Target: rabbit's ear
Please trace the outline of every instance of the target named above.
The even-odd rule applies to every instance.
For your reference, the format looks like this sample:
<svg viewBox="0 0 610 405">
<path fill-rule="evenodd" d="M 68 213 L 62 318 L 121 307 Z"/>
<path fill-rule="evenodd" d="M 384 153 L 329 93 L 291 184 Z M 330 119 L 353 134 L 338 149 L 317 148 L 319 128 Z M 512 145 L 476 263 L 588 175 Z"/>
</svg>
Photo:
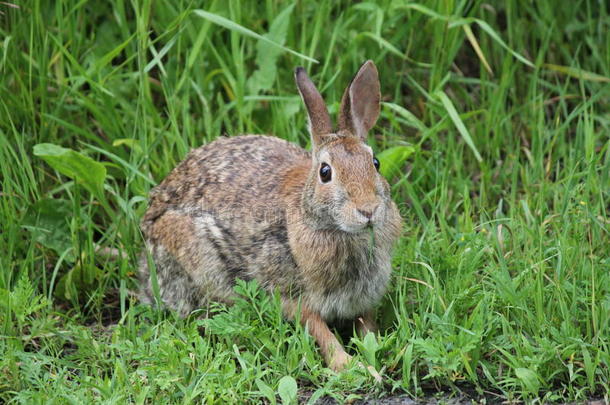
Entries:
<svg viewBox="0 0 610 405">
<path fill-rule="evenodd" d="M 375 124 L 378 118 L 380 110 L 380 86 L 377 69 L 374 63 L 370 59 L 362 65 L 350 84 L 346 89 L 342 98 L 339 116 L 339 129 L 348 132 L 358 137 L 365 143 L 367 139 L 367 133 Z"/>
<path fill-rule="evenodd" d="M 309 128 L 312 138 L 313 146 L 318 145 L 322 143 L 322 137 L 333 132 L 330 117 L 325 102 L 312 81 L 302 67 L 298 67 L 295 71 L 295 79 L 298 89 L 306 107 L 308 116 Z"/>
</svg>

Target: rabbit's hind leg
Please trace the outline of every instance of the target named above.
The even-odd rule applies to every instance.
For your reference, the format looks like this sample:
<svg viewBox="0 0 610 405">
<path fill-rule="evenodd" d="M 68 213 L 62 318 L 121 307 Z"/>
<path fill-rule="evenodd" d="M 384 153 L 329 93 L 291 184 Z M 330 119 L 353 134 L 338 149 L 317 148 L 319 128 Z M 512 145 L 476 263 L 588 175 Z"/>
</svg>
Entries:
<svg viewBox="0 0 610 405">
<path fill-rule="evenodd" d="M 170 210 L 157 219 L 150 227 L 148 247 L 156 269 L 156 277 L 162 302 L 168 307 L 179 312 L 184 317 L 197 308 L 205 308 L 210 300 L 229 302 L 233 292 L 232 285 L 233 279 L 227 270 L 226 256 L 220 249 L 223 241 L 215 237 L 216 229 L 213 215 L 203 212 L 197 215 L 179 210 Z M 142 297 L 144 302 L 155 302 L 147 257 L 143 255 L 140 274 L 142 285 Z"/>
<path fill-rule="evenodd" d="M 145 252 L 143 252 L 140 261 L 140 289 L 139 296 L 141 302 L 151 305 L 156 302 L 150 265 L 154 265 L 157 284 L 159 289 L 159 297 L 164 305 L 168 308 L 175 311 L 182 317 L 186 316 L 195 309 L 201 306 L 201 300 L 196 293 L 197 289 L 193 288 L 193 282 L 190 276 L 184 270 L 177 260 L 170 255 L 162 246 L 158 245 L 152 247 L 150 256 Z"/>
</svg>

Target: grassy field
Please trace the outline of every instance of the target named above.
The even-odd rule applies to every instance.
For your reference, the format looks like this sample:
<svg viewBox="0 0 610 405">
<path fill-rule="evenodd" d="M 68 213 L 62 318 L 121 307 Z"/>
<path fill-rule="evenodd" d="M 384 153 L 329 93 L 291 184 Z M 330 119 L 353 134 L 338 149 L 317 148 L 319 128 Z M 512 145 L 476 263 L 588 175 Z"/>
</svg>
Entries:
<svg viewBox="0 0 610 405">
<path fill-rule="evenodd" d="M 340 402 L 364 397 L 461 391 L 492 401 L 569 401 L 609 397 L 610 364 L 610 9 L 606 1 L 504 1 L 454 0 L 353 2 L 219 1 L 28 1 L 0 6 L 0 401 L 27 403 L 159 403 L 294 402 L 296 398 L 331 396 Z M 301 327 L 282 320 L 277 297 L 265 295 L 251 283 L 238 286 L 242 299 L 209 320 L 187 319 L 139 305 L 132 295 L 142 236 L 137 225 L 146 208 L 147 193 L 192 149 L 223 134 L 270 133 L 305 146 L 309 143 L 304 111 L 292 77 L 295 66 L 305 66 L 335 113 L 342 91 L 365 59 L 373 59 L 380 69 L 384 107 L 369 142 L 377 152 L 401 145 L 414 151 L 391 177 L 394 200 L 399 204 L 406 225 L 395 255 L 393 282 L 376 315 L 382 327 L 376 339 L 343 337 L 351 352 L 383 373 L 381 386 L 357 366 L 337 376 L 325 367 L 313 341 Z"/>
</svg>

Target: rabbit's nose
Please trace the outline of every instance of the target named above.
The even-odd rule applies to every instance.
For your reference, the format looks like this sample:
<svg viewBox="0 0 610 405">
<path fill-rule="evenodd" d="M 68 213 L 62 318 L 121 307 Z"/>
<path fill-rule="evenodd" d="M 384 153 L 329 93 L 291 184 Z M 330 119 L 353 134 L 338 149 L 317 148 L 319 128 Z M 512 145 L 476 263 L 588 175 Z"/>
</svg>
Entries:
<svg viewBox="0 0 610 405">
<path fill-rule="evenodd" d="M 359 213 L 366 218 L 370 220 L 373 215 L 378 207 L 378 204 L 374 204 L 376 205 L 371 205 L 360 208 L 357 209 L 358 213 Z"/>
</svg>

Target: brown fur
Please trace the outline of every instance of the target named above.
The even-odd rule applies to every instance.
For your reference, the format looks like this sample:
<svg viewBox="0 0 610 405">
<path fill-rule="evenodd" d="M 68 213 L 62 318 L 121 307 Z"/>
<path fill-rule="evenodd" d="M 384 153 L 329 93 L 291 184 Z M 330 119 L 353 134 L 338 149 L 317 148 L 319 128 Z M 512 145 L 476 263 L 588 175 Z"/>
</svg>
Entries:
<svg viewBox="0 0 610 405">
<path fill-rule="evenodd" d="M 184 316 L 212 301 L 230 302 L 235 279 L 256 279 L 266 290 L 278 290 L 282 296 L 286 315 L 293 318 L 297 306 L 301 306 L 301 320 L 319 344 L 327 363 L 334 369 L 342 369 L 350 359 L 328 327 L 327 322 L 353 320 L 360 332 L 375 330 L 371 310 L 385 292 L 391 273 L 391 249 L 400 232 L 401 219 L 389 193 L 389 186 L 374 168 L 372 151 L 364 142 L 362 131 L 373 125 L 379 110 L 377 72 L 371 61 L 362 67 L 346 92 L 350 104 L 342 107 L 340 121 L 349 124 L 336 133 L 330 132 L 330 118 L 321 97 L 303 70 L 297 70 L 296 81 L 307 108 L 312 130 L 313 149 L 312 154 L 284 140 L 268 136 L 250 135 L 219 139 L 190 153 L 151 193 L 149 207 L 142 221 L 148 251 L 155 265 L 161 301 Z M 140 267 L 141 297 L 144 302 L 154 302 L 148 255 L 143 253 Z M 322 183 L 319 173 L 322 163 L 329 165 L 332 171 L 331 181 Z"/>
</svg>

